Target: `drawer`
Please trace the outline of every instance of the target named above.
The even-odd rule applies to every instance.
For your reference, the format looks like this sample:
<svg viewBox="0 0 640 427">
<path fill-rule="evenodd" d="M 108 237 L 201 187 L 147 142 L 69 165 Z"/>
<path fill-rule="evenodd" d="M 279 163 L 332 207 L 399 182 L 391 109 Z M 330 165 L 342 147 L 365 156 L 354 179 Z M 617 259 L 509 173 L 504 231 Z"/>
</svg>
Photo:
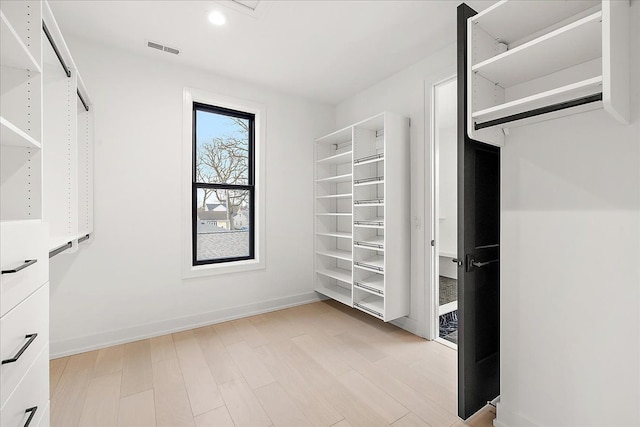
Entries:
<svg viewBox="0 0 640 427">
<path fill-rule="evenodd" d="M 48 402 L 46 407 L 43 412 L 42 410 L 42 415 L 38 423 L 39 424 L 34 424 L 38 427 L 49 427 L 50 425 L 50 402 Z M 33 420 L 32 421 L 32 425 L 34 425 Z"/>
<path fill-rule="evenodd" d="M 2 316 L 42 285 L 48 281 L 49 263 L 47 244 L 48 225 L 38 220 L 31 221 L 6 221 L 0 222 L 0 267 L 3 272 L 0 276 L 0 316 Z M 27 260 L 37 261 L 25 267 Z"/>
<path fill-rule="evenodd" d="M 37 426 L 40 421 L 45 414 L 48 403 L 49 394 L 48 390 L 49 384 L 48 374 L 49 370 L 49 347 L 47 345 L 38 356 L 33 364 L 25 376 L 11 395 L 0 412 L 0 425 L 10 427 L 18 426 L 20 427 L 24 426 L 30 414 L 26 411 L 30 408 L 37 408 L 29 426 Z"/>
<path fill-rule="evenodd" d="M 19 304 L 0 319 L 0 334 L 2 338 L 0 342 L 0 357 L 2 361 L 14 358 L 21 350 L 25 348 L 15 362 L 0 364 L 0 406 L 4 405 L 9 396 L 32 364 L 37 356 L 49 341 L 49 285 L 45 284 L 33 294 Z M 25 336 L 33 334 L 38 334 L 32 339 Z"/>
</svg>

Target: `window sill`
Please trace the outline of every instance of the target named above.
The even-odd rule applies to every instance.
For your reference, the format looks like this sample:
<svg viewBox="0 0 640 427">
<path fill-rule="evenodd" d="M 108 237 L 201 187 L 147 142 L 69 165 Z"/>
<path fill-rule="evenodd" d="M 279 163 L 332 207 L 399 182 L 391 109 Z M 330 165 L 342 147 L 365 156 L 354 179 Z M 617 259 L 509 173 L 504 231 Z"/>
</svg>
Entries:
<svg viewBox="0 0 640 427">
<path fill-rule="evenodd" d="M 228 274 L 245 272 L 263 269 L 265 268 L 265 262 L 255 259 L 251 260 L 237 261 L 228 263 L 216 264 L 212 264 L 193 266 L 188 267 L 183 273 L 183 279 L 189 279 L 212 276 Z"/>
</svg>

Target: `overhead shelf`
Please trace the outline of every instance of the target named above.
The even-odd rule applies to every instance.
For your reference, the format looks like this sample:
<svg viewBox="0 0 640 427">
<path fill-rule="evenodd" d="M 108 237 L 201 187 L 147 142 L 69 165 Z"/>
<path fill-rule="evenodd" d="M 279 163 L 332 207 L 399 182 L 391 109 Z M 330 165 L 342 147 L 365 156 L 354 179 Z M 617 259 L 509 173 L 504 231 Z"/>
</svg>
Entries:
<svg viewBox="0 0 640 427">
<path fill-rule="evenodd" d="M 476 122 L 484 122 L 547 106 L 556 103 L 594 94 L 602 91 L 602 76 L 599 76 L 551 90 L 481 110 L 473 113 L 472 116 Z M 509 127 L 509 124 L 504 125 Z"/>
<path fill-rule="evenodd" d="M 3 66 L 33 71 L 40 73 L 41 69 L 37 61 L 33 56 L 18 34 L 15 29 L 8 20 L 2 11 L 0 11 L 0 64 Z"/>
<path fill-rule="evenodd" d="M 601 28 L 602 11 L 595 13 L 491 58 L 472 66 L 472 71 L 502 87 L 509 87 L 547 75 L 574 65 L 602 57 Z"/>
<path fill-rule="evenodd" d="M 577 0 L 556 2 L 538 1 L 503 1 L 498 2 L 471 18 L 472 23 L 480 28 L 497 40 L 503 43 L 510 44 L 543 30 L 600 4 L 600 0 L 581 1 Z M 514 17 L 521 17 L 521 19 L 514 19 Z"/>
<path fill-rule="evenodd" d="M 0 116 L 0 126 L 1 130 L 0 137 L 0 141 L 1 145 L 16 146 L 37 149 L 41 148 L 41 143 L 23 131 L 8 120 Z"/>
</svg>

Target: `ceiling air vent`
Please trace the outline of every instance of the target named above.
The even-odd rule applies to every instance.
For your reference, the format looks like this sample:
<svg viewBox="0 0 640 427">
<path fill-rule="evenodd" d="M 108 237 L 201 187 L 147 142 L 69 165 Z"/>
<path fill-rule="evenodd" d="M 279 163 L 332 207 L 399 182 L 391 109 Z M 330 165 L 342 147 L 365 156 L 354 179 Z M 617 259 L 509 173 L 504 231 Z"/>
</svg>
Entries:
<svg viewBox="0 0 640 427">
<path fill-rule="evenodd" d="M 180 53 L 180 50 L 176 48 L 165 46 L 161 44 L 155 42 L 149 41 L 147 41 L 147 46 L 151 48 L 170 53 L 177 55 Z"/>
</svg>

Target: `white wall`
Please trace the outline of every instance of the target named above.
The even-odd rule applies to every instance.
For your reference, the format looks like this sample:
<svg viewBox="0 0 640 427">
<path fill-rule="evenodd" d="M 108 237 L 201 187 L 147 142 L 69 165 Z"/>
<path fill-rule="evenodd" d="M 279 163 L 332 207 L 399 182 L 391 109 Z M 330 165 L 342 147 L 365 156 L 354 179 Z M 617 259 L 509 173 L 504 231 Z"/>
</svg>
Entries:
<svg viewBox="0 0 640 427">
<path fill-rule="evenodd" d="M 425 104 L 425 87 L 430 92 L 432 84 L 455 74 L 456 54 L 455 45 L 451 45 L 446 48 L 352 97 L 339 104 L 336 111 L 337 129 L 383 111 L 395 112 L 411 118 L 410 140 L 411 170 L 411 213 L 413 220 L 411 236 L 411 293 L 411 314 L 399 322 L 407 329 L 422 336 L 426 336 L 431 333 L 426 324 L 427 317 L 431 315 L 432 302 L 430 296 L 425 294 L 427 281 L 431 274 L 428 259 L 431 255 L 430 245 L 431 210 L 426 208 L 431 196 L 427 193 L 430 188 L 430 167 L 426 157 L 429 150 L 426 135 L 430 135 L 431 123 L 424 118 L 430 117 L 430 100 Z M 416 227 L 416 219 L 420 224 Z"/>
<path fill-rule="evenodd" d="M 208 323 L 317 299 L 313 289 L 313 160 L 312 141 L 318 136 L 334 130 L 334 107 L 320 104 L 167 62 L 142 58 L 81 40 L 71 39 L 69 44 L 95 106 L 95 233 L 91 243 L 84 243 L 76 254 L 56 256 L 51 263 L 51 328 L 52 356 L 158 334 L 199 324 Z M 266 270 L 185 280 L 181 277 L 182 241 L 181 231 L 182 199 L 182 95 L 185 86 L 262 103 L 267 109 L 266 172 Z"/>
<path fill-rule="evenodd" d="M 439 232 L 439 253 L 444 254 L 448 256 L 452 255 L 457 256 L 457 129 L 453 128 L 446 128 L 439 131 L 438 151 L 439 163 L 439 180 L 438 184 L 439 198 L 439 216 L 438 220 Z"/>
<path fill-rule="evenodd" d="M 640 238 L 640 1 L 632 3 L 632 126 L 621 126 L 601 110 L 513 129 L 502 152 L 503 172 L 501 286 L 501 399 L 498 409 L 498 425 L 506 427 L 550 426 L 639 426 L 640 420 Z"/>
</svg>

